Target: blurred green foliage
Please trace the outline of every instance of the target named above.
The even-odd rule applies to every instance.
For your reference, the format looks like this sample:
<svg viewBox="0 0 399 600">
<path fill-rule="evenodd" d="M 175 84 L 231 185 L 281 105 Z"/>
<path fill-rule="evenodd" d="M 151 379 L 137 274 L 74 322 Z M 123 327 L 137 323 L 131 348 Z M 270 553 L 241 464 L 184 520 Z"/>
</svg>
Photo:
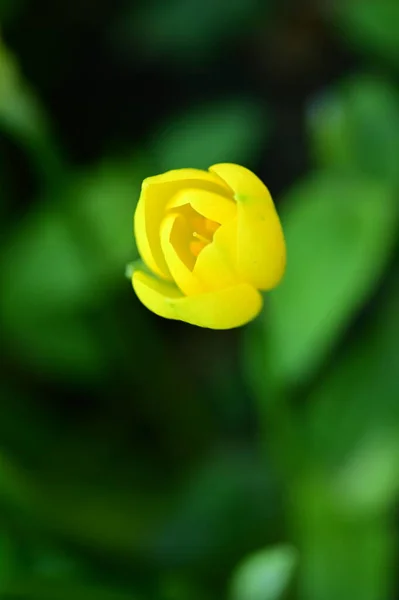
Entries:
<svg viewBox="0 0 399 600">
<path fill-rule="evenodd" d="M 110 2 L 0 0 L 0 290 L 1 361 L 0 406 L 0 598 L 6 600 L 126 599 L 137 600 L 389 600 L 398 596 L 396 507 L 399 493 L 399 288 L 398 284 L 399 4 L 393 0 L 279 3 L 275 0 Z M 131 220 L 143 178 L 175 167 L 205 167 L 220 161 L 238 162 L 256 171 L 270 187 L 281 214 L 288 246 L 288 270 L 282 286 L 265 296 L 265 309 L 257 320 L 239 332 L 213 332 L 161 321 L 140 306 L 124 276 L 125 265 L 137 258 Z"/>
</svg>

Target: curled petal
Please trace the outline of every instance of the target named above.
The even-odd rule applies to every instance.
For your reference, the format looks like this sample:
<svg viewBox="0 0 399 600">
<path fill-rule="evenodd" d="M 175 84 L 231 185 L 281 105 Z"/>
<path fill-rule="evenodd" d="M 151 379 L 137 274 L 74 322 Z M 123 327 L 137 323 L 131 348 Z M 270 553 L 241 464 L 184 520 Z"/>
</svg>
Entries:
<svg viewBox="0 0 399 600">
<path fill-rule="evenodd" d="M 198 257 L 192 274 L 201 282 L 206 290 L 210 291 L 232 286 L 242 282 L 242 278 L 237 273 L 235 265 L 236 260 L 237 220 L 236 218 L 220 226 L 214 235 L 212 243 L 208 244 L 201 252 Z"/>
<path fill-rule="evenodd" d="M 233 190 L 236 201 L 247 197 L 263 197 L 271 200 L 270 195 L 267 188 L 261 180 L 256 175 L 246 168 L 232 163 L 223 163 L 214 165 L 209 168 L 210 172 L 219 176 L 229 188 Z"/>
<path fill-rule="evenodd" d="M 191 233 L 184 218 L 178 214 L 171 214 L 166 216 L 161 225 L 161 246 L 170 272 L 174 280 L 183 293 L 188 295 L 202 292 L 204 288 L 195 276 L 192 271 L 195 261 L 193 254 L 189 250 L 189 242 Z"/>
<path fill-rule="evenodd" d="M 212 292 L 191 296 L 184 296 L 174 284 L 157 279 L 141 271 L 137 271 L 133 274 L 132 283 L 135 291 L 139 299 L 149 310 L 162 317 L 186 322 L 193 325 L 214 329 L 231 329 L 245 324 L 257 316 L 262 308 L 262 298 L 259 292 L 247 284 L 240 284 Z"/>
<path fill-rule="evenodd" d="M 230 195 L 232 190 L 226 182 L 215 173 L 208 171 L 199 169 L 187 168 L 182 168 L 168 171 L 164 173 L 146 178 L 144 181 L 150 184 L 161 184 L 179 182 L 184 182 L 199 181 L 215 184 L 221 188 L 220 193 L 226 193 Z"/>
<path fill-rule="evenodd" d="M 284 274 L 286 263 L 286 248 L 282 228 L 272 199 L 268 190 L 261 180 L 246 168 L 231 164 L 221 164 L 212 166 L 209 170 L 220 176 L 234 191 L 237 204 L 237 269 L 243 279 L 257 288 L 263 290 L 271 289 L 277 285 Z"/>
<path fill-rule="evenodd" d="M 166 205 L 175 194 L 187 187 L 202 189 L 222 195 L 231 196 L 231 189 L 216 174 L 195 169 L 179 169 L 145 179 L 142 185 L 141 193 L 134 218 L 134 232 L 139 252 L 146 265 L 155 273 L 165 279 L 171 279 L 171 275 L 162 250 L 159 236 L 160 226 L 165 213 Z"/>
<path fill-rule="evenodd" d="M 184 205 L 189 204 L 201 215 L 208 219 L 221 224 L 233 219 L 236 214 L 237 206 L 232 197 L 230 199 L 225 196 L 203 189 L 185 188 L 177 193 L 170 201 L 167 208 L 176 208 Z"/>
</svg>

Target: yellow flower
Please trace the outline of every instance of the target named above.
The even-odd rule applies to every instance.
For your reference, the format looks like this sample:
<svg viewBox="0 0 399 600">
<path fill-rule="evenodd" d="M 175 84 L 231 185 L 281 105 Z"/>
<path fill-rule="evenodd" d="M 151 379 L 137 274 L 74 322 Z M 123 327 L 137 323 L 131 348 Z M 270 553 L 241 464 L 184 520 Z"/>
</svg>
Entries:
<svg viewBox="0 0 399 600">
<path fill-rule="evenodd" d="M 233 164 L 217 164 L 205 171 L 194 169 L 173 170 L 144 180 L 134 219 L 134 229 L 139 252 L 147 268 L 134 270 L 132 276 L 133 287 L 140 301 L 155 314 L 170 319 L 181 320 L 194 325 L 216 329 L 228 329 L 244 325 L 260 313 L 263 302 L 259 290 L 270 290 L 279 283 L 285 271 L 286 255 L 284 236 L 272 199 L 265 185 L 249 169 Z"/>
</svg>

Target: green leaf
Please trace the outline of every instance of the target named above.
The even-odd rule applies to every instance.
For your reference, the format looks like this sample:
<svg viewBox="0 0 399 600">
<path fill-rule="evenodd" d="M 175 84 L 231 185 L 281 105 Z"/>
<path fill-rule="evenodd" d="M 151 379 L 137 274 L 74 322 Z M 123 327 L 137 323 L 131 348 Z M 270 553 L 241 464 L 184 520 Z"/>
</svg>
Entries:
<svg viewBox="0 0 399 600">
<path fill-rule="evenodd" d="M 215 596 L 209 594 L 209 588 L 207 589 L 206 583 L 199 583 L 198 580 L 193 580 L 189 575 L 183 576 L 179 574 L 171 573 L 167 572 L 162 578 L 158 597 L 163 600 L 215 600 Z"/>
<path fill-rule="evenodd" d="M 352 600 L 357 597 L 366 600 L 377 600 L 394 597 L 393 590 L 396 586 L 396 565 L 395 514 L 398 497 L 399 441 L 399 393 L 398 360 L 399 316 L 398 310 L 399 294 L 396 270 L 394 286 L 387 286 L 385 298 L 377 306 L 370 326 L 363 327 L 354 340 L 343 348 L 337 362 L 308 398 L 308 407 L 303 420 L 303 442 L 310 460 L 310 469 L 290 487 L 296 535 L 302 559 L 299 580 L 299 598 L 305 600 Z"/>
<path fill-rule="evenodd" d="M 399 289 L 397 285 L 388 289 L 387 297 L 377 308 L 374 322 L 349 346 L 345 348 L 336 365 L 310 397 L 305 437 L 309 445 L 309 453 L 327 470 L 332 473 L 331 491 L 342 510 L 354 514 L 374 514 L 391 506 L 395 502 L 399 492 L 397 475 L 399 467 L 399 407 L 396 400 L 399 396 L 399 380 L 397 374 L 397 341 L 399 337 L 399 314 L 397 309 L 399 300 Z"/>
<path fill-rule="evenodd" d="M 16 549 L 11 538 L 10 538 L 9 534 L 0 529 L 0 593 L 1 597 L 10 580 L 17 575 L 16 553 Z"/>
<path fill-rule="evenodd" d="M 33 215 L 11 238 L 2 256 L 0 278 L 3 291 L 0 303 L 0 316 L 5 337 L 8 341 L 10 350 L 32 366 L 47 371 L 74 372 L 81 375 L 87 372 L 93 375 L 104 367 L 102 352 L 86 323 L 77 314 L 77 308 L 87 305 L 94 290 L 93 281 L 84 256 L 75 241 L 63 216 L 47 207 L 47 211 Z"/>
<path fill-rule="evenodd" d="M 3 43 L 0 37 L 0 126 L 10 135 L 26 150 L 38 172 L 46 183 L 53 184 L 62 176 L 66 168 L 62 154 L 53 134 L 48 117 L 38 98 L 23 78 L 15 58 Z"/>
<path fill-rule="evenodd" d="M 135 254 L 132 226 L 134 208 L 140 190 L 141 174 L 135 165 L 104 162 L 98 168 L 62 183 L 62 187 L 38 205 L 37 211 L 27 216 L 26 220 L 8 238 L 0 263 L 0 281 L 3 292 L 0 301 L 0 317 L 10 351 L 33 368 L 64 377 L 70 375 L 92 378 L 103 372 L 110 352 L 102 342 L 100 332 L 94 329 L 87 317 L 95 307 L 112 295 L 114 289 L 124 285 L 124 267 Z"/>
<path fill-rule="evenodd" d="M 329 173 L 318 173 L 295 187 L 285 200 L 282 218 L 288 248 L 288 268 L 281 286 L 267 296 L 265 311 L 258 325 L 264 327 L 268 367 L 268 377 L 279 387 L 305 381 L 313 374 L 338 340 L 354 315 L 375 288 L 385 268 L 395 241 L 398 208 L 393 192 L 389 187 L 375 181 L 357 177 L 344 177 Z"/>
<path fill-rule="evenodd" d="M 280 546 L 274 548 L 263 550 L 254 554 L 245 560 L 237 569 L 233 577 L 230 596 L 231 600 L 278 600 L 283 597 L 292 578 L 297 558 L 295 550 L 289 546 Z"/>
<path fill-rule="evenodd" d="M 98 281 L 99 286 L 112 285 L 122 280 L 126 263 L 137 255 L 133 233 L 133 215 L 140 192 L 141 183 L 146 174 L 144 164 L 134 156 L 129 159 L 121 161 L 109 160 L 104 161 L 91 171 L 83 173 L 72 181 L 65 194 L 64 200 L 69 209 L 70 222 L 78 238 L 86 234 L 85 248 L 89 258 L 92 277 Z"/>
<path fill-rule="evenodd" d="M 59 434 L 56 429 L 56 424 L 45 411 L 40 409 L 33 394 L 20 391 L 17 384 L 9 385 L 7 381 L 1 381 L 0 386 L 0 437 L 3 450 L 18 459 L 28 456 L 32 460 L 41 455 L 46 454 L 49 446 L 53 444 Z"/>
<path fill-rule="evenodd" d="M 241 164 L 249 163 L 256 158 L 261 144 L 264 138 L 269 132 L 269 125 L 261 108 L 258 104 L 250 99 L 243 98 L 232 98 L 194 107 L 172 122 L 162 125 L 162 130 L 156 133 L 152 146 L 153 153 L 160 172 L 183 167 L 189 167 L 207 169 L 210 165 L 220 162 L 231 162 Z"/>
<path fill-rule="evenodd" d="M 14 462 L 4 455 L 0 455 L 0 514 L 11 515 L 16 522 L 22 522 L 25 532 L 33 531 L 39 536 L 57 535 L 57 539 L 69 544 L 78 544 L 92 550 L 99 550 L 109 556 L 118 556 L 130 560 L 139 552 L 148 552 L 148 545 L 152 540 L 154 533 L 163 522 L 167 508 L 167 498 L 154 492 L 142 489 L 137 481 L 127 484 L 129 478 L 135 477 L 137 469 L 133 462 L 133 476 L 131 467 L 115 474 L 103 469 L 99 480 L 93 472 L 98 466 L 85 470 L 85 479 L 69 472 L 46 473 L 46 468 L 37 471 L 37 477 L 32 477 L 30 472 Z M 36 572 L 40 571 L 40 564 L 35 564 Z M 69 463 L 68 468 L 73 471 L 73 464 Z"/>
<path fill-rule="evenodd" d="M 380 600 L 394 597 L 396 552 L 394 536 L 394 521 L 385 513 L 369 516 L 340 513 L 335 504 L 331 499 L 331 491 L 326 481 L 313 476 L 309 481 L 301 479 L 299 489 L 291 488 L 290 496 L 294 514 L 290 520 L 292 524 L 301 558 L 301 568 L 298 573 L 297 596 L 299 600 L 351 600 L 358 598 L 364 600 Z"/>
<path fill-rule="evenodd" d="M 334 492 L 339 499 L 340 504 L 349 513 L 359 515 L 366 513 L 375 514 L 394 504 L 399 496 L 399 480 L 397 475 L 399 471 L 399 444 L 398 440 L 399 430 L 397 423 L 389 425 L 383 425 L 377 421 L 370 424 L 363 439 L 353 439 L 353 447 L 345 464 L 336 475 L 334 482 Z M 398 388 L 395 393 L 399 393 Z"/>
<path fill-rule="evenodd" d="M 235 451 L 213 453 L 212 458 L 198 468 L 180 490 L 174 501 L 174 509 L 166 526 L 162 528 L 155 545 L 156 557 L 168 565 L 177 566 L 180 561 L 179 556 L 181 548 L 185 549 L 184 564 L 205 566 L 213 572 L 219 570 L 222 564 L 230 567 L 232 557 L 241 558 L 240 548 L 253 547 L 254 543 L 262 544 L 270 532 L 270 523 L 277 517 L 271 499 L 273 495 L 273 483 L 268 466 L 254 453 L 239 449 Z M 218 548 L 218 562 L 216 566 L 213 553 L 209 552 L 209 548 Z"/>
<path fill-rule="evenodd" d="M 338 31 L 342 33 L 343 40 L 352 44 L 369 55 L 375 55 L 399 67 L 399 41 L 397 33 L 397 25 L 399 21 L 399 5 L 396 0 L 363 0 L 359 2 L 338 2 L 332 6 L 338 27 Z"/>
<path fill-rule="evenodd" d="M 97 586 L 93 586 L 76 583 L 63 579 L 52 581 L 48 581 L 45 579 L 29 579 L 21 583 L 16 583 L 7 587 L 2 596 L 2 600 L 71 600 L 71 598 L 78 600 L 136 600 L 137 596 L 127 592 L 126 593 Z"/>
<path fill-rule="evenodd" d="M 397 158 L 399 154 L 399 95 L 396 89 L 379 78 L 357 75 L 331 90 L 323 96 L 316 99 L 310 109 L 308 121 L 311 134 L 312 148 L 316 161 L 325 166 L 349 170 L 395 182 L 399 182 L 399 171 L 397 167 Z"/>
<path fill-rule="evenodd" d="M 132 278 L 134 272 L 139 270 L 143 272 L 143 271 L 149 275 L 154 276 L 153 274 L 148 267 L 143 261 L 142 259 L 138 259 L 135 261 L 131 262 L 126 265 L 125 272 L 125 277 L 130 281 Z"/>
</svg>

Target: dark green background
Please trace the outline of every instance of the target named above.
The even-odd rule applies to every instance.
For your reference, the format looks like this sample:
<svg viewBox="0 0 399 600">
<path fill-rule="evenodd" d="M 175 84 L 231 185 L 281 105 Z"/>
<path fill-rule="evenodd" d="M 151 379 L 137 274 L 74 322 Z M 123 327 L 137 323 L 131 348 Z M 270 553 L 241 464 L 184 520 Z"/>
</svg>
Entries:
<svg viewBox="0 0 399 600">
<path fill-rule="evenodd" d="M 398 230 L 399 196 L 399 3 L 395 0 L 291 0 L 120 0 L 0 0 L 0 326 L 1 330 L 0 429 L 0 600 L 279 600 L 391 600 L 398 597 L 399 393 L 399 295 Z M 237 162 L 254 170 L 269 186 L 282 218 L 288 246 L 288 269 L 283 285 L 265 297 L 265 310 L 252 324 L 235 332 L 213 332 L 159 319 L 141 307 L 123 273 L 127 263 L 138 257 L 132 234 L 132 219 L 142 179 L 175 167 L 207 167 L 216 162 Z"/>
</svg>

